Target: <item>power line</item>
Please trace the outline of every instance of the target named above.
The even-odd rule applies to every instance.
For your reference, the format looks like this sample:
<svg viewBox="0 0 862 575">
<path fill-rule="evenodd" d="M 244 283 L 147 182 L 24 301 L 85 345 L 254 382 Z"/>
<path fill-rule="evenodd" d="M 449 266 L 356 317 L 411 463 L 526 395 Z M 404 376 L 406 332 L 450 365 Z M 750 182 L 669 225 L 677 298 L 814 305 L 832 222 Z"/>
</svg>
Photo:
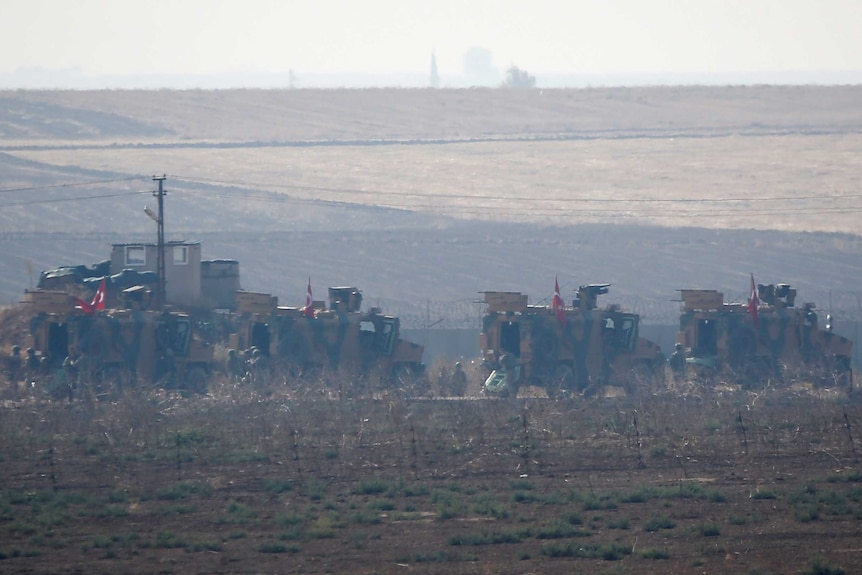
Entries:
<svg viewBox="0 0 862 575">
<path fill-rule="evenodd" d="M 361 205 L 365 207 L 376 207 L 409 211 L 422 210 L 440 214 L 455 214 L 486 215 L 492 213 L 517 213 L 534 216 L 555 217 L 568 217 L 574 215 L 603 215 L 612 214 L 625 216 L 652 215 L 657 213 L 656 209 L 644 206 L 624 208 L 566 208 L 562 209 L 544 208 L 538 209 L 513 206 L 494 206 L 427 204 L 400 204 L 384 203 L 364 204 L 287 196 L 262 195 L 245 193 L 240 197 L 245 200 L 273 203 L 310 204 L 330 204 Z M 713 208 L 705 207 L 698 209 L 685 208 L 674 210 L 673 216 L 711 216 L 760 217 L 766 215 L 786 215 L 799 213 L 810 214 L 851 213 L 862 213 L 862 207 L 796 207 L 761 209 L 753 209 L 746 205 L 735 207 Z M 237 194 L 190 190 L 185 190 L 181 193 L 217 198 L 237 200 Z M 536 203 L 532 198 L 520 198 L 506 197 L 499 200 L 514 203 Z M 436 197 L 442 199 L 454 198 L 451 196 L 434 196 L 425 193 L 425 197 Z M 662 200 L 662 203 L 674 203 L 678 200 Z M 484 200 L 488 197 L 476 197 L 469 199 Z"/>
<path fill-rule="evenodd" d="M 862 193 L 850 194 L 790 196 L 756 197 L 685 198 L 670 199 L 664 198 L 606 198 L 584 197 L 553 197 L 523 198 L 532 202 L 597 203 L 693 203 L 714 202 L 718 203 L 731 202 L 759 202 L 817 200 L 847 199 L 862 198 Z M 448 195 L 424 192 L 411 192 L 368 190 L 353 188 L 323 187 L 293 184 L 251 183 L 247 181 L 241 182 L 175 175 L 170 175 L 171 178 L 190 183 L 208 183 L 250 189 L 282 188 L 303 191 L 322 191 L 335 193 L 371 195 L 377 197 L 382 196 L 401 197 L 464 198 L 464 194 Z M 517 199 L 510 196 L 489 195 L 469 196 L 482 200 L 500 200 L 511 201 Z"/>
<path fill-rule="evenodd" d="M 16 206 L 35 205 L 42 204 L 68 202 L 96 199 L 101 199 L 137 195 L 150 192 L 138 191 L 134 191 L 132 192 L 124 192 L 111 194 L 107 194 L 84 196 L 69 198 L 64 198 L 46 199 L 4 203 L 0 204 L 0 208 Z"/>
<path fill-rule="evenodd" d="M 52 189 L 76 187 L 119 182 L 124 181 L 132 181 L 146 178 L 142 176 L 130 176 L 132 177 L 117 178 L 101 180 L 94 180 L 83 182 L 37 186 L 17 188 L 10 188 L 0 189 L 0 193 L 6 193 L 32 191 L 38 191 Z"/>
</svg>

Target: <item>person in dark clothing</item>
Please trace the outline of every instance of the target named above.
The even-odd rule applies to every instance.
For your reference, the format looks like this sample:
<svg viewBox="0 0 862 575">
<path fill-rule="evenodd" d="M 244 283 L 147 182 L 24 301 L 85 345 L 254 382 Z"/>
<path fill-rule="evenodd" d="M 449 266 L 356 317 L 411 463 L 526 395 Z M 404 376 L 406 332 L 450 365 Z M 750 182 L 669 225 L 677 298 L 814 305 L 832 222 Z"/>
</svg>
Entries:
<svg viewBox="0 0 862 575">
<path fill-rule="evenodd" d="M 675 381 L 680 381 L 684 379 L 685 374 L 686 360 L 685 353 L 681 344 L 677 343 L 673 352 L 669 360 L 669 362 L 673 375 Z"/>
</svg>

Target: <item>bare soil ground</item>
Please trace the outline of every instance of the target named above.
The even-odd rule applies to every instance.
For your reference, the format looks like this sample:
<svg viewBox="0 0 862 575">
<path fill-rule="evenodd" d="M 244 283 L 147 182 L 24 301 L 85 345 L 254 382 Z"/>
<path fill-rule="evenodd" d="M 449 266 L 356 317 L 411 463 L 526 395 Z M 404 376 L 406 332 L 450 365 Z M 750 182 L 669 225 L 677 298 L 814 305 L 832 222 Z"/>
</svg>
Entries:
<svg viewBox="0 0 862 575">
<path fill-rule="evenodd" d="M 558 400 L 418 399 L 380 390 L 351 400 L 333 380 L 255 390 L 217 385 L 210 396 L 185 399 L 130 389 L 107 401 L 51 402 L 37 397 L 6 401 L 0 409 L 0 455 L 3 483 L 0 499 L 0 568 L 5 573 L 666 573 L 853 573 L 862 569 L 862 474 L 859 469 L 856 427 L 862 415 L 857 401 L 843 397 L 817 397 L 803 390 L 771 390 L 756 394 L 693 388 L 628 397 Z"/>
</svg>

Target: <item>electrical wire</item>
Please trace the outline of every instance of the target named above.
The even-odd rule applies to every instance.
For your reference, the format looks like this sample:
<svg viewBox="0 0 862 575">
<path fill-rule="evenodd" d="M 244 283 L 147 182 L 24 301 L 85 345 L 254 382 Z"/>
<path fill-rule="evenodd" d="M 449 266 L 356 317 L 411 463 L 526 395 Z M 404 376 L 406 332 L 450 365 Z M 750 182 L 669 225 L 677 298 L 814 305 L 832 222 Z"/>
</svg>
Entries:
<svg viewBox="0 0 862 575">
<path fill-rule="evenodd" d="M 132 177 L 117 178 L 101 180 L 94 180 L 82 182 L 36 186 L 16 188 L 10 188 L 0 189 L 0 193 L 6 193 L 32 191 L 38 191 L 52 189 L 77 187 L 119 182 L 124 181 L 131 181 L 144 179 L 144 176 L 130 176 Z"/>
<path fill-rule="evenodd" d="M 15 206 L 38 205 L 43 204 L 79 201 L 97 199 L 103 199 L 144 194 L 148 194 L 151 192 L 139 191 L 134 191 L 132 192 L 126 192 L 111 194 L 107 194 L 84 196 L 69 198 L 61 198 L 34 200 L 4 203 L 0 204 L 0 208 Z"/>
<path fill-rule="evenodd" d="M 862 193 L 854 194 L 790 196 L 756 197 L 690 198 L 667 199 L 663 198 L 630 198 L 555 197 L 523 198 L 532 202 L 599 203 L 627 203 L 631 202 L 650 203 L 694 203 L 713 202 L 717 203 L 732 202 L 760 202 L 841 199 L 862 198 Z M 401 197 L 463 198 L 463 195 L 445 195 L 422 192 L 410 192 L 365 190 L 353 188 L 341 188 L 308 186 L 292 184 L 264 184 L 219 180 L 206 178 L 171 175 L 170 178 L 190 183 L 208 183 L 248 189 L 282 188 L 304 191 L 323 191 L 333 193 L 358 194 L 372 195 L 376 197 L 382 196 Z M 510 201 L 517 198 L 495 195 L 478 195 L 476 199 L 501 200 Z"/>
</svg>

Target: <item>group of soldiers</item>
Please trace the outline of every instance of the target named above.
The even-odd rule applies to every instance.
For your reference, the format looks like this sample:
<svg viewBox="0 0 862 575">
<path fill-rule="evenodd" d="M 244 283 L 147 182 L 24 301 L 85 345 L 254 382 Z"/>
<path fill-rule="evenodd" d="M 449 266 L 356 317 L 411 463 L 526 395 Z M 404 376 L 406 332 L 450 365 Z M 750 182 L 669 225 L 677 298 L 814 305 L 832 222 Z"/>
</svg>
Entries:
<svg viewBox="0 0 862 575">
<path fill-rule="evenodd" d="M 438 385 L 440 389 L 440 394 L 453 397 L 462 397 L 466 395 L 467 391 L 467 376 L 463 369 L 461 361 L 454 363 L 454 369 L 450 374 L 445 364 L 441 369 L 438 375 Z"/>
<path fill-rule="evenodd" d="M 70 350 L 70 355 L 64 358 L 60 368 L 51 368 L 49 360 L 46 356 L 38 354 L 32 347 L 27 348 L 25 354 L 21 353 L 20 345 L 13 345 L 10 353 L 6 358 L 4 369 L 12 394 L 17 397 L 22 390 L 22 382 L 25 390 L 39 386 L 41 390 L 53 396 L 67 396 L 71 402 L 75 391 L 82 382 L 86 383 L 89 379 L 89 363 L 85 354 L 78 352 L 74 349 Z"/>
<path fill-rule="evenodd" d="M 229 349 L 227 357 L 225 361 L 225 373 L 232 382 L 237 383 L 262 383 L 268 373 L 269 367 L 268 359 L 257 347 L 253 346 L 240 352 L 234 349 Z"/>
<path fill-rule="evenodd" d="M 6 363 L 5 370 L 7 378 L 12 388 L 16 393 L 19 389 L 19 383 L 24 382 L 26 386 L 30 382 L 34 381 L 43 370 L 43 358 L 36 354 L 35 350 L 31 347 L 26 349 L 26 355 L 21 355 L 21 349 L 19 345 L 13 345 L 10 355 L 6 359 Z"/>
</svg>

